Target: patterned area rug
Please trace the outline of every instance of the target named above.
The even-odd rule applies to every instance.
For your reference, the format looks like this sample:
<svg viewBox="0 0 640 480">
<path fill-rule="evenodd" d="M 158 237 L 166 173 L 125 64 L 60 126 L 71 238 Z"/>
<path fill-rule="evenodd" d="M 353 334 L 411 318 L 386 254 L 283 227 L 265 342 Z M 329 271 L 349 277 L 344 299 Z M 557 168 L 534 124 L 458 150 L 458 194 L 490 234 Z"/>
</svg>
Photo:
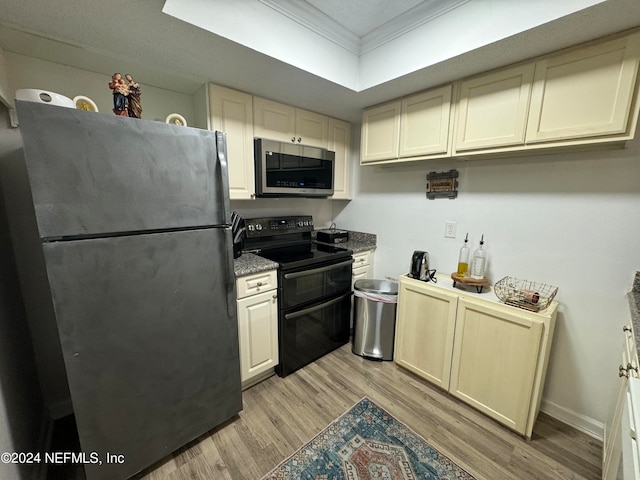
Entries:
<svg viewBox="0 0 640 480">
<path fill-rule="evenodd" d="M 448 458 L 430 446 L 427 442 L 370 400 L 365 397 L 343 415 L 333 422 L 308 443 L 279 465 L 262 479 L 313 480 L 457 480 L 473 480 L 474 477 L 459 467 Z"/>
</svg>

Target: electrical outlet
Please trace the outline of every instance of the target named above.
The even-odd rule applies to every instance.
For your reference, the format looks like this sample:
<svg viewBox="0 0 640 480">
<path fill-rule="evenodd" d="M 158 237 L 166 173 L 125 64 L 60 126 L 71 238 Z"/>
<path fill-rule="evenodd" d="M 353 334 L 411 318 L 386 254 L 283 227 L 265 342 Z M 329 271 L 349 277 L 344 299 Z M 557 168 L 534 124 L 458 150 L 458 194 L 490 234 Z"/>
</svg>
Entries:
<svg viewBox="0 0 640 480">
<path fill-rule="evenodd" d="M 446 221 L 445 224 L 445 238 L 456 238 L 456 229 L 457 225 L 456 222 L 452 221 Z"/>
</svg>

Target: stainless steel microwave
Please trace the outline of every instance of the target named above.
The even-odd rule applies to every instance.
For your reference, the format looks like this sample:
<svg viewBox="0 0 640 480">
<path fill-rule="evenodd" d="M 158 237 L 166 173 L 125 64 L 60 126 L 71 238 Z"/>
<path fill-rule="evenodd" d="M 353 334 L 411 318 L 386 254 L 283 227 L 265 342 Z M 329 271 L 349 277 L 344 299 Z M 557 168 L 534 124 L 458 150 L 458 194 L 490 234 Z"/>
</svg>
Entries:
<svg viewBox="0 0 640 480">
<path fill-rule="evenodd" d="M 334 170 L 335 152 L 316 147 L 276 141 L 255 137 L 254 142 L 256 193 L 257 197 L 285 197 L 289 196 L 312 197 L 326 197 L 334 194 Z"/>
</svg>

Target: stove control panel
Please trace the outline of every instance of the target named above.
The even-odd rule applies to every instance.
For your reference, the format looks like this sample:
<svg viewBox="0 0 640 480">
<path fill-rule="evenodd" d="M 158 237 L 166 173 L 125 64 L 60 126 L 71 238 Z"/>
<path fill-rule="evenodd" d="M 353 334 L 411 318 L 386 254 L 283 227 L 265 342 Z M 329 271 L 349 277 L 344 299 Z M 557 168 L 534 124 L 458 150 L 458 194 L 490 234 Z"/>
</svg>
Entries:
<svg viewBox="0 0 640 480">
<path fill-rule="evenodd" d="M 306 232 L 310 232 L 314 229 L 312 216 L 287 216 L 285 217 L 263 217 L 259 218 L 245 219 L 246 227 L 245 234 L 246 238 L 252 238 L 295 233 Z"/>
</svg>

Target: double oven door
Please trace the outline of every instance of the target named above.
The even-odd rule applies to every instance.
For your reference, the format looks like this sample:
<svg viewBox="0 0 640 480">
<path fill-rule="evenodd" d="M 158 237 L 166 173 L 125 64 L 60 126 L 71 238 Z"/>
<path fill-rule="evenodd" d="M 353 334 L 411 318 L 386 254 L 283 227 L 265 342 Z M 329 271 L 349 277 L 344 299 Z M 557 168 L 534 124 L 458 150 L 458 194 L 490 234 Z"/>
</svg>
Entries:
<svg viewBox="0 0 640 480">
<path fill-rule="evenodd" d="M 287 270 L 286 266 L 280 268 L 278 281 L 279 289 L 279 349 L 280 363 L 276 368 L 276 373 L 283 377 L 343 345 L 349 341 L 352 270 L 353 259 L 349 256 L 327 263 Z"/>
</svg>

